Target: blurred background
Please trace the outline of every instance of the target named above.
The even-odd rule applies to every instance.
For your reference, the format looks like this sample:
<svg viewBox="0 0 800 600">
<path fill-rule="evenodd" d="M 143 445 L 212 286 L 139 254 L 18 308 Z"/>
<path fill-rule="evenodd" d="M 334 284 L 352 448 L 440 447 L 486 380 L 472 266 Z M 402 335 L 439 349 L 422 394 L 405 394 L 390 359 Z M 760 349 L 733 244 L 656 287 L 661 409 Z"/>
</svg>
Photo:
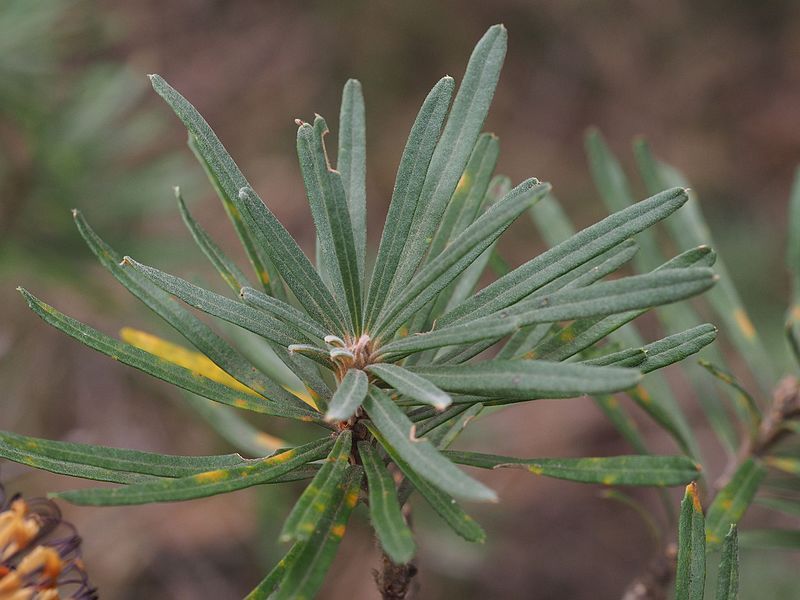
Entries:
<svg viewBox="0 0 800 600">
<path fill-rule="evenodd" d="M 597 125 L 629 169 L 631 138 L 645 134 L 658 154 L 688 175 L 749 310 L 779 365 L 789 368 L 780 333 L 787 292 L 783 256 L 786 204 L 794 170 L 800 157 L 800 4 L 791 0 L 751 2 L 664 0 L 658 3 L 497 0 L 288 2 L 200 0 L 119 1 L 3 0 L 0 10 L 0 428 L 38 436 L 173 453 L 211 453 L 231 450 L 171 388 L 84 348 L 29 314 L 14 288 L 20 284 L 63 311 L 113 335 L 126 324 L 170 337 L 170 332 L 98 265 L 75 229 L 68 209 L 79 207 L 95 230 L 119 251 L 201 283 L 216 281 L 179 219 L 171 187 L 178 184 L 196 216 L 233 256 L 242 257 L 223 211 L 186 146 L 185 130 L 150 89 L 145 73 L 158 72 L 199 108 L 275 213 L 308 250 L 313 245 L 313 231 L 295 155 L 295 119 L 324 114 L 335 132 L 341 87 L 349 76 L 361 79 L 367 104 L 368 182 L 370 241 L 376 245 L 407 131 L 427 90 L 444 73 L 460 78 L 473 45 L 489 25 L 503 21 L 510 31 L 508 57 L 487 126 L 501 141 L 500 171 L 516 181 L 532 175 L 551 182 L 576 224 L 586 226 L 605 215 L 584 162 L 583 135 L 588 126 Z M 502 496 L 502 505 L 469 507 L 488 532 L 488 543 L 475 548 L 441 528 L 422 507 L 414 523 L 421 534 L 419 561 L 422 598 L 615 598 L 652 557 L 653 544 L 643 523 L 629 508 L 601 499 L 598 488 L 528 477 L 513 471 L 484 477 Z M 85 558 L 92 578 L 105 598 L 238 598 L 251 589 L 282 553 L 275 535 L 299 490 L 290 486 L 240 491 L 233 495 L 173 505 L 102 509 L 63 507 L 85 537 Z M 629 451 L 592 403 L 579 400 L 519 407 L 491 415 L 466 435 L 463 446 L 522 456 L 604 455 Z M 378 557 L 362 515 L 352 525 L 322 598 L 376 598 L 370 572 Z M 743 555 L 743 598 L 798 598 L 797 555 Z M 81 484 L 5 464 L 0 472 L 7 487 L 36 495 Z M 502 248 L 510 263 L 518 264 L 546 247 L 527 222 L 510 230 Z M 683 403 L 701 431 L 708 429 L 690 396 Z M 266 432 L 292 436 L 283 424 L 264 422 Z M 708 435 L 708 452 L 722 468 L 723 456 Z M 673 450 L 643 420 L 660 450 Z M 767 519 L 754 507 L 747 519 Z"/>
</svg>

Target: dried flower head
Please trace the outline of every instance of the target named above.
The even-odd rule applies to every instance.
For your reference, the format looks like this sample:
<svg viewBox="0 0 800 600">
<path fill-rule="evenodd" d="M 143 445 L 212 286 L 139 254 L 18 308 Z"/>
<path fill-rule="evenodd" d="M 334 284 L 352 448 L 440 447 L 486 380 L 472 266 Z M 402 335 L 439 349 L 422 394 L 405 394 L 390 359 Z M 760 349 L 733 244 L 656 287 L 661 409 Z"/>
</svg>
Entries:
<svg viewBox="0 0 800 600">
<path fill-rule="evenodd" d="M 0 600 L 92 600 L 97 598 L 96 590 L 90 585 L 80 554 L 81 539 L 73 526 L 63 520 L 60 510 L 52 501 L 42 498 L 26 500 L 18 494 L 7 499 L 1 486 L 2 510 L 0 514 Z"/>
</svg>

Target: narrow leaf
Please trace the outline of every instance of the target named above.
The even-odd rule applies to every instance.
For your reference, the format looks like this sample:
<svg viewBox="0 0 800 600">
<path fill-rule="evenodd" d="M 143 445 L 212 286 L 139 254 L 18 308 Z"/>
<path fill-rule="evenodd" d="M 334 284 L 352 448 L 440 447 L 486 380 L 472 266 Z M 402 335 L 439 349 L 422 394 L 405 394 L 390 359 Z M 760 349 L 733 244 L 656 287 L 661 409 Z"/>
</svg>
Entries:
<svg viewBox="0 0 800 600">
<path fill-rule="evenodd" d="M 122 264 L 137 271 L 163 290 L 179 298 L 188 304 L 204 312 L 250 331 L 282 346 L 286 346 L 302 340 L 304 334 L 292 329 L 283 322 L 240 302 L 215 293 L 190 283 L 180 278 L 140 263 L 129 257 L 125 257 Z"/>
<path fill-rule="evenodd" d="M 725 538 L 722 549 L 717 581 L 716 600 L 737 600 L 738 596 L 739 581 L 738 568 L 739 559 L 738 550 L 738 536 L 736 524 L 731 524 L 730 529 Z"/>
<path fill-rule="evenodd" d="M 713 285 L 716 279 L 712 271 L 705 268 L 688 268 L 662 271 L 599 283 L 583 288 L 562 290 L 552 294 L 524 301 L 490 315 L 411 337 L 394 341 L 381 348 L 385 356 L 401 356 L 431 348 L 481 341 L 485 339 L 498 339 L 528 325 L 593 316 L 615 314 L 676 301 L 700 293 Z"/>
<path fill-rule="evenodd" d="M 328 411 L 325 416 L 325 420 L 329 422 L 340 421 L 345 421 L 354 415 L 366 397 L 368 388 L 368 379 L 366 375 L 363 371 L 356 369 L 349 369 L 340 383 L 335 392 L 329 406 Z"/>
<path fill-rule="evenodd" d="M 264 458 L 250 460 L 243 466 L 226 467 L 178 478 L 131 485 L 119 488 L 85 489 L 58 493 L 56 496 L 75 504 L 103 506 L 126 505 L 189 500 L 233 491 L 269 482 L 301 466 L 325 456 L 334 443 L 328 438 L 322 438 L 311 443 Z"/>
<path fill-rule="evenodd" d="M 335 557 L 339 544 L 345 533 L 347 523 L 351 514 L 359 499 L 363 470 L 357 466 L 348 468 L 348 476 L 342 485 L 338 486 L 329 506 L 310 539 L 303 543 L 291 563 L 287 564 L 284 575 L 274 596 L 274 600 L 309 600 L 314 597 L 322 584 L 323 580 Z"/>
<path fill-rule="evenodd" d="M 503 25 L 493 25 L 484 35 L 474 49 L 448 119 L 431 160 L 407 240 L 402 250 L 402 255 L 393 277 L 391 289 L 394 293 L 404 289 L 411 279 L 428 250 L 437 226 L 467 164 L 488 111 L 499 77 L 507 46 L 507 31 Z"/>
<path fill-rule="evenodd" d="M 355 246 L 358 259 L 359 278 L 363 281 L 366 246 L 367 216 L 366 197 L 366 129 L 364 100 L 360 81 L 350 78 L 343 88 L 341 104 L 338 142 L 337 169 L 341 175 L 349 210 Z"/>
<path fill-rule="evenodd" d="M 163 319 L 200 351 L 210 362 L 218 366 L 219 374 L 229 374 L 228 380 L 234 380 L 253 390 L 270 398 L 292 404 L 297 404 L 294 398 L 283 390 L 278 383 L 263 373 L 244 356 L 218 335 L 209 327 L 185 309 L 169 295 L 138 272 L 120 265 L 122 257 L 109 246 L 92 230 L 79 211 L 73 211 L 76 226 L 87 244 L 99 261 L 120 283 L 149 308 Z M 228 382 L 216 379 L 224 384 Z"/>
<path fill-rule="evenodd" d="M 644 373 L 648 373 L 680 361 L 698 352 L 716 339 L 717 328 L 710 324 L 703 324 L 686 331 L 667 337 L 647 345 L 643 348 L 647 356 L 646 360 L 637 367 Z"/>
<path fill-rule="evenodd" d="M 744 359 L 764 392 L 768 397 L 776 380 L 772 362 L 766 352 L 755 328 L 749 318 L 724 262 L 719 260 L 716 267 L 721 279 L 718 288 L 708 296 L 708 300 L 724 324 L 726 333 L 730 336 L 733 343 Z M 665 224 L 678 245 L 684 248 L 704 244 L 714 245 L 711 234 L 703 216 L 698 200 L 692 197 L 683 210 L 676 213 L 674 218 L 666 220 Z M 668 185 L 687 185 L 684 179 L 673 169 L 656 161 L 650 152 L 648 145 L 642 140 L 638 140 L 634 145 L 634 153 L 644 180 L 648 189 L 662 188 Z"/>
<path fill-rule="evenodd" d="M 475 364 L 449 365 L 416 368 L 415 372 L 447 391 L 497 398 L 501 397 L 518 399 L 550 396 L 565 397 L 587 394 L 616 392 L 634 386 L 642 376 L 637 370 L 612 367 L 597 367 L 575 364 L 540 361 L 506 361 L 494 360 Z"/>
<path fill-rule="evenodd" d="M 453 498 L 444 493 L 420 475 L 382 434 L 380 430 L 371 423 L 367 423 L 367 427 L 384 449 L 392 460 L 403 473 L 411 484 L 439 515 L 455 532 L 468 541 L 475 542 L 485 542 L 486 535 L 482 528 L 459 506 Z M 405 503 L 407 497 L 401 496 L 400 501 L 401 505 Z"/>
<path fill-rule="evenodd" d="M 179 188 L 175 187 L 175 194 L 183 221 L 191 233 L 193 238 L 205 255 L 214 266 L 225 282 L 234 292 L 238 292 L 241 288 L 250 285 L 246 277 L 233 261 L 227 257 L 219 247 L 193 217 L 187 208 Z"/>
<path fill-rule="evenodd" d="M 385 305 L 391 283 L 406 242 L 431 158 L 445 118 L 454 86 L 453 78 L 445 77 L 437 83 L 427 96 L 414 123 L 401 159 L 370 285 L 365 322 L 369 328 Z"/>
<path fill-rule="evenodd" d="M 325 324 L 334 333 L 345 334 L 345 316 L 308 259 L 292 237 L 250 187 L 244 187 L 239 190 L 236 202 L 243 215 L 248 215 L 253 227 L 255 239 L 267 249 L 271 258 L 287 285 L 314 320 Z"/>
<path fill-rule="evenodd" d="M 373 447 L 367 442 L 359 442 L 358 446 L 359 452 L 366 474 L 369 490 L 369 504 L 371 521 L 382 547 L 387 556 L 397 564 L 404 564 L 410 561 L 415 551 L 415 545 L 412 534 L 402 514 L 394 481 Z"/>
<path fill-rule="evenodd" d="M 541 458 L 525 459 L 471 452 L 446 451 L 444 455 L 457 463 L 486 469 L 505 468 L 518 468 L 525 469 L 537 475 L 585 483 L 597 483 L 607 485 L 646 486 L 656 486 L 661 487 L 683 485 L 697 478 L 699 474 L 699 466 L 686 456 L 619 456 L 599 458 Z"/>
<path fill-rule="evenodd" d="M 301 122 L 297 134 L 297 150 L 308 199 L 322 254 L 322 266 L 327 274 L 335 296 L 339 301 L 343 313 L 348 315 L 351 325 L 348 329 L 355 328 L 356 334 L 360 333 L 361 321 L 361 282 L 352 226 L 345 192 L 339 172 L 332 169 L 328 161 L 323 138 L 328 131 L 326 121 L 317 114 L 313 125 Z"/>
<path fill-rule="evenodd" d="M 395 389 L 400 393 L 420 402 L 433 406 L 438 410 L 443 410 L 452 403 L 451 397 L 428 380 L 398 365 L 380 363 L 368 366 L 367 371 L 376 376 Z"/>
<path fill-rule="evenodd" d="M 549 184 L 543 184 L 534 179 L 529 179 L 517 186 L 466 229 L 444 250 L 414 277 L 381 314 L 376 325 L 378 333 L 393 333 L 410 317 L 431 300 L 481 255 L 512 223 L 521 214 L 547 193 L 550 188 Z"/>
<path fill-rule="evenodd" d="M 352 446 L 352 430 L 343 430 L 338 436 L 325 462 L 298 500 L 284 523 L 280 537 L 280 541 L 301 540 L 307 540 L 314 531 L 319 521 L 329 509 L 331 500 L 337 488 L 342 486 L 345 479 Z"/>
<path fill-rule="evenodd" d="M 684 190 L 676 188 L 658 194 L 610 216 L 524 264 L 477 293 L 440 319 L 440 327 L 486 315 L 509 306 L 527 296 L 542 286 L 607 250 L 613 247 L 671 214 L 686 202 L 687 196 Z"/>
<path fill-rule="evenodd" d="M 686 493 L 682 502 L 679 524 L 679 533 L 677 567 L 675 591 L 675 600 L 703 600 L 706 570 L 706 555 L 703 513 L 697 493 L 697 487 L 695 483 L 690 483 L 686 489 Z"/>
<path fill-rule="evenodd" d="M 303 335 L 315 340 L 323 340 L 328 333 L 323 326 L 300 310 L 287 303 L 249 287 L 242 287 L 238 292 L 243 302 L 249 306 L 261 310 L 278 319 L 297 330 Z"/>
<path fill-rule="evenodd" d="M 176 456 L 86 444 L 55 441 L 25 436 L 0 430 L 0 456 L 15 460 L 6 454 L 13 451 L 17 454 L 29 454 L 33 457 L 47 459 L 56 464 L 63 464 L 64 469 L 80 466 L 91 466 L 118 472 L 135 473 L 160 477 L 178 478 L 204 471 L 243 465 L 248 462 L 239 455 L 234 454 L 211 456 Z M 71 474 L 63 470 L 55 472 Z"/>
<path fill-rule="evenodd" d="M 20 287 L 19 290 L 33 311 L 49 324 L 66 333 L 80 342 L 119 361 L 172 384 L 217 402 L 256 412 L 308 421 L 315 421 L 319 419 L 318 413 L 302 407 L 239 392 L 156 357 L 133 346 L 111 338 L 88 326 L 57 311 L 52 307 L 42 302 Z"/>
<path fill-rule="evenodd" d="M 717 494 L 708 510 L 706 522 L 706 538 L 710 549 L 719 547 L 731 524 L 737 524 L 753 500 L 766 473 L 764 466 L 757 459 L 749 458 L 740 465 L 727 485 Z"/>
<path fill-rule="evenodd" d="M 422 477 L 445 492 L 461 499 L 477 501 L 497 501 L 497 495 L 483 484 L 465 474 L 435 449 L 429 441 L 417 438 L 414 434 L 414 425 L 397 405 L 383 392 L 383 391 L 371 386 L 363 405 L 374 426 L 380 431 L 388 444 Z"/>
</svg>

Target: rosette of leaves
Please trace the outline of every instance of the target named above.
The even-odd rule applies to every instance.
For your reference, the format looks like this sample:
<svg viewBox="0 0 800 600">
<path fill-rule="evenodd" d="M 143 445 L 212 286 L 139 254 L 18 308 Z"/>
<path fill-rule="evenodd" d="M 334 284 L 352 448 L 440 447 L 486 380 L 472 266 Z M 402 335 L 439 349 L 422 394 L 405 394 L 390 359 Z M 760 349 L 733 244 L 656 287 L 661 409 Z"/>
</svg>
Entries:
<svg viewBox="0 0 800 600">
<path fill-rule="evenodd" d="M 311 479 L 284 524 L 281 539 L 294 545 L 249 597 L 303 598 L 313 596 L 321 584 L 356 503 L 364 502 L 387 562 L 402 565 L 412 560 L 416 546 L 404 510 L 414 491 L 454 530 L 469 541 L 482 542 L 485 534 L 460 503 L 497 501 L 495 492 L 456 464 L 488 468 L 516 467 L 540 475 L 607 485 L 669 486 L 686 484 L 698 476 L 696 461 L 686 455 L 547 458 L 520 458 L 446 450 L 470 419 L 498 407 L 545 398 L 602 397 L 638 386 L 643 374 L 681 360 L 715 339 L 713 325 L 693 326 L 654 343 L 604 344 L 605 335 L 649 309 L 699 294 L 714 285 L 713 252 L 706 247 L 692 248 L 640 275 L 610 278 L 636 254 L 638 246 L 631 238 L 679 209 L 688 199 L 683 187 L 669 188 L 609 216 L 514 269 L 503 270 L 495 248 L 498 237 L 522 214 L 533 209 L 550 193 L 550 186 L 531 178 L 512 188 L 507 178 L 493 175 L 498 153 L 498 139 L 481 131 L 506 52 L 506 30 L 494 25 L 477 44 L 451 106 L 455 83 L 449 76 L 437 82 L 421 106 L 403 152 L 377 255 L 371 268 L 366 253 L 365 115 L 360 83 L 350 80 L 343 90 L 336 169 L 325 143 L 326 121 L 318 115 L 311 123 L 298 121 L 297 152 L 317 235 L 316 259 L 313 264 L 244 177 L 215 134 L 190 103 L 158 76 L 151 76 L 153 86 L 188 129 L 190 146 L 207 172 L 243 244 L 255 275 L 251 281 L 191 217 L 178 192 L 179 207 L 192 235 L 232 292 L 224 296 L 116 253 L 74 212 L 79 231 L 102 264 L 125 286 L 187 339 L 196 352 L 129 330 L 122 342 L 71 318 L 21 289 L 30 307 L 47 322 L 102 353 L 220 405 L 306 423 L 322 435 L 303 445 L 259 444 L 259 433 L 231 411 L 215 412 L 210 420 L 234 442 L 260 456 L 173 456 L 43 440 L 3 432 L 0 453 L 9 459 L 62 474 L 122 484 L 118 487 L 61 492 L 56 496 L 82 505 L 118 505 L 187 500 L 259 485 Z M 250 360 L 177 301 L 260 336 L 285 370 L 273 373 Z M 494 266 L 495 280 L 476 291 L 486 268 Z M 602 326 L 565 332 L 565 323 L 582 324 L 591 321 Z"/>
</svg>

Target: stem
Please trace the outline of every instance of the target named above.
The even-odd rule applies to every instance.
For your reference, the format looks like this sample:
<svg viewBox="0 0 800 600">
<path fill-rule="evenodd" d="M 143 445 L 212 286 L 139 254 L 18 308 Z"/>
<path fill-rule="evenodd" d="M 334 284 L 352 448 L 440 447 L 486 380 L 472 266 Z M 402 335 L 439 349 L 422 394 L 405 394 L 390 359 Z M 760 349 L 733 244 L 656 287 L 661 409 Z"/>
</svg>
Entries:
<svg viewBox="0 0 800 600">
<path fill-rule="evenodd" d="M 373 572 L 376 584 L 383 600 L 405 600 L 412 588 L 412 579 L 417 573 L 417 568 L 413 562 L 401 565 L 394 564 L 385 553 L 381 553 L 382 567 L 381 571 L 375 570 Z"/>
</svg>

